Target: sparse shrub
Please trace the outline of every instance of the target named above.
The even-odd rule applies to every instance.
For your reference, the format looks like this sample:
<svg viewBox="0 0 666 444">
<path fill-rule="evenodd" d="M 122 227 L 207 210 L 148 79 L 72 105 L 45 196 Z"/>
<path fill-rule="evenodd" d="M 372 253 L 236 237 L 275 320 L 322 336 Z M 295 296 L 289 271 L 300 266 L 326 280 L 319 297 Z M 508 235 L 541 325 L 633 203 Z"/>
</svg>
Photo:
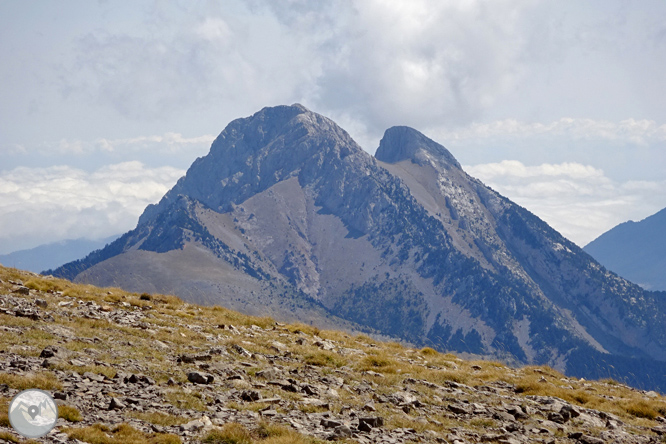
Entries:
<svg viewBox="0 0 666 444">
<path fill-rule="evenodd" d="M 140 296 L 140 300 L 149 301 L 152 299 L 151 295 L 147 293 L 142 293 Z"/>
</svg>

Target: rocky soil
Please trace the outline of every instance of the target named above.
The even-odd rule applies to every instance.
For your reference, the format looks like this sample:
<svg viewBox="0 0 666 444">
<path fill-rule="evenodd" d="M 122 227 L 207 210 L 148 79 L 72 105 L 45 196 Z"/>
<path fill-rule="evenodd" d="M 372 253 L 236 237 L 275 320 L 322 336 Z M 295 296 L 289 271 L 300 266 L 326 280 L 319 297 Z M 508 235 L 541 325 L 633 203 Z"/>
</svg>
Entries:
<svg viewBox="0 0 666 444">
<path fill-rule="evenodd" d="M 266 438 L 254 432 L 268 424 L 279 424 L 298 433 L 302 442 L 336 441 L 362 443 L 606 443 L 659 443 L 666 432 L 666 401 L 657 393 L 636 390 L 613 381 L 586 381 L 567 377 L 547 367 L 508 368 L 496 362 L 467 361 L 429 349 L 416 349 L 341 332 L 321 331 L 311 326 L 281 324 L 267 318 L 254 318 L 224 309 L 191 305 L 169 296 L 126 293 L 120 290 L 82 286 L 0 267 L 0 442 L 23 442 L 7 422 L 7 406 L 12 397 L 25 388 L 41 388 L 50 392 L 59 403 L 60 419 L 50 434 L 36 442 L 61 443 L 88 442 L 112 442 L 121 423 L 146 442 L 242 442 L 220 439 L 224 426 L 235 422 L 254 434 L 257 443 Z M 106 437 L 108 441 L 94 441 L 93 431 Z"/>
</svg>

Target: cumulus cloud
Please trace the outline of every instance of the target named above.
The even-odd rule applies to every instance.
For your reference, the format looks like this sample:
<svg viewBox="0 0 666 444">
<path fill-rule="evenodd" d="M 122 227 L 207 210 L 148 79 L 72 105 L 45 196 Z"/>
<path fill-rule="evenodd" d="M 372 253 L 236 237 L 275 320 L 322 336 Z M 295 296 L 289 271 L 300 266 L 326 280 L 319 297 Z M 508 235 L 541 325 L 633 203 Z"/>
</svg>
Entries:
<svg viewBox="0 0 666 444">
<path fill-rule="evenodd" d="M 532 0 L 507 0 L 484 2 L 478 0 L 389 2 L 377 0 L 358 2 L 314 2 L 250 0 L 246 2 L 227 2 L 224 7 L 183 6 L 176 8 L 148 8 L 146 32 L 114 32 L 94 30 L 77 39 L 73 59 L 62 63 L 61 89 L 67 97 L 74 96 L 101 104 L 128 118 L 146 121 L 177 116 L 190 119 L 201 112 L 236 107 L 245 113 L 267 105 L 299 102 L 335 117 L 346 113 L 375 134 L 394 124 L 430 125 L 436 122 L 452 124 L 468 122 L 518 84 L 523 75 L 524 55 L 538 30 L 531 12 L 536 2 Z"/>
<path fill-rule="evenodd" d="M 0 254 L 62 239 L 85 238 L 97 239 L 127 231 L 135 226 L 139 215 L 148 204 L 157 202 L 185 171 L 170 167 L 148 168 L 138 161 L 109 165 L 89 173 L 69 166 L 57 166 L 46 168 L 36 168 L 20 167 L 0 174 Z"/>
<path fill-rule="evenodd" d="M 320 44 L 322 72 L 316 79 L 315 103 L 333 114 L 346 113 L 362 121 L 374 133 L 396 124 L 421 125 L 445 124 L 452 125 L 469 122 L 516 85 L 523 73 L 521 59 L 533 29 L 527 18 L 534 2 L 518 0 L 493 2 L 467 1 L 434 2 L 422 0 L 408 2 L 365 1 L 352 4 L 338 3 L 335 10 L 316 10 L 316 15 L 329 18 L 313 21 L 310 14 L 302 14 L 285 21 L 303 33 L 322 35 L 320 23 L 335 22 L 335 26 L 328 27 Z"/>
<path fill-rule="evenodd" d="M 469 174 L 480 179 L 489 186 L 540 217 L 565 236 L 580 246 L 584 246 L 604 232 L 618 224 L 630 220 L 640 220 L 666 207 L 666 181 L 636 181 L 616 182 L 607 177 L 602 170 L 592 166 L 575 163 L 547 164 L 529 166 L 518 161 L 512 160 L 497 163 L 483 164 L 463 167 Z"/>
</svg>

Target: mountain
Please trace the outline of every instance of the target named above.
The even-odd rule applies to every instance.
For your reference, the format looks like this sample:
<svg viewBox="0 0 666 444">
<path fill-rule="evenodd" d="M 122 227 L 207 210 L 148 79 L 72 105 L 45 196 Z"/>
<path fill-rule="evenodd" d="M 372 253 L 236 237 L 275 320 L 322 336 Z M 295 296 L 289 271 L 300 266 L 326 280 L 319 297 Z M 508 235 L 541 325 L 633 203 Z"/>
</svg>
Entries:
<svg viewBox="0 0 666 444">
<path fill-rule="evenodd" d="M 0 264 L 16 268 L 32 271 L 38 273 L 42 271 L 55 268 L 72 261 L 85 257 L 93 251 L 102 248 L 117 238 L 117 235 L 102 239 L 93 240 L 87 239 L 64 240 L 52 243 L 41 245 L 31 249 L 22 250 L 3 255 L 0 255 Z"/>
<path fill-rule="evenodd" d="M 195 161 L 186 173 L 158 204 L 147 207 L 135 228 L 101 250 L 52 272 L 55 276 L 136 291 L 172 293 L 197 303 L 220 304 L 249 313 L 355 328 L 368 328 L 375 332 L 443 350 L 490 356 L 515 364 L 549 364 L 570 374 L 591 377 L 611 376 L 639 384 L 666 387 L 666 312 L 663 295 L 646 291 L 612 273 L 527 210 L 515 204 L 466 174 L 447 149 L 408 126 L 387 129 L 374 158 L 332 121 L 300 105 L 265 108 L 251 117 L 233 120 L 215 140 L 208 155 Z"/>
<path fill-rule="evenodd" d="M 653 215 L 639 222 L 629 221 L 618 225 L 585 246 L 584 250 L 607 268 L 627 279 L 638 284 L 647 289 L 654 290 L 666 291 L 666 237 L 666 208 Z"/>
<path fill-rule="evenodd" d="M 119 289 L 98 288 L 0 266 L 0 383 L 0 439 L 4 442 L 26 442 L 11 428 L 28 419 L 18 409 L 8 413 L 9 401 L 27 387 L 49 391 L 58 402 L 57 425 L 47 437 L 29 442 L 62 443 L 200 444 L 205 443 L 284 444 L 347 443 L 562 443 L 595 444 L 599 443 L 654 444 L 661 441 L 666 431 L 662 416 L 666 409 L 666 398 L 652 391 L 644 391 L 610 380 L 594 381 L 568 377 L 546 366 L 511 368 L 496 362 L 466 360 L 428 348 L 417 349 L 392 342 L 379 342 L 365 335 L 356 335 L 299 324 L 281 324 L 265 317 L 251 317 L 223 308 L 190 304 L 171 296 L 128 293 Z"/>
</svg>

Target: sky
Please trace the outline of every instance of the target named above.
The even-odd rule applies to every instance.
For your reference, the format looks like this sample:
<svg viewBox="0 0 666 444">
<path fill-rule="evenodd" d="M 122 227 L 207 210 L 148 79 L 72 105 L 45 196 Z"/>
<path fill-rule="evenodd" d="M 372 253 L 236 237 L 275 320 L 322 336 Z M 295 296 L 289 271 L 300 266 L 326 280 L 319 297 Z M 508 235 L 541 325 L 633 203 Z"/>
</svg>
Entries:
<svg viewBox="0 0 666 444">
<path fill-rule="evenodd" d="M 581 247 L 620 222 L 642 219 L 666 207 L 666 75 L 666 1 L 578 0 L 381 0 L 347 1 L 261 0 L 190 1 L 0 0 L 0 255 L 63 239 L 106 237 L 133 229 L 146 204 L 157 202 L 197 157 L 205 155 L 217 134 L 233 119 L 248 116 L 266 106 L 299 103 L 338 122 L 367 151 L 373 154 L 384 131 L 394 125 L 410 125 L 448 148 L 470 174 L 539 216 Z"/>
</svg>

